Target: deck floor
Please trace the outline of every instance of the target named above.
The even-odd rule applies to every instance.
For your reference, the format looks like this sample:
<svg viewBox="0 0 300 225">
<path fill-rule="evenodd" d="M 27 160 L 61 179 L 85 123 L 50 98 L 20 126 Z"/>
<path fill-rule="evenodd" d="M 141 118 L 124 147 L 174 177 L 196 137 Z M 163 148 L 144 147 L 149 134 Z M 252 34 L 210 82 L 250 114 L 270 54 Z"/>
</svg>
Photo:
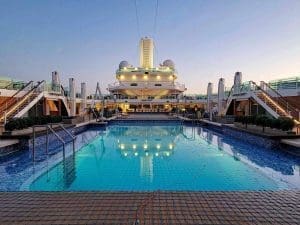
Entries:
<svg viewBox="0 0 300 225">
<path fill-rule="evenodd" d="M 300 191 L 264 191 L 260 192 L 145 192 L 4 192 L 0 193 L 0 225 L 12 224 L 14 225 L 61 224 L 164 224 L 258 224 L 300 224 Z M 135 223 L 138 219 L 139 223 Z"/>
</svg>

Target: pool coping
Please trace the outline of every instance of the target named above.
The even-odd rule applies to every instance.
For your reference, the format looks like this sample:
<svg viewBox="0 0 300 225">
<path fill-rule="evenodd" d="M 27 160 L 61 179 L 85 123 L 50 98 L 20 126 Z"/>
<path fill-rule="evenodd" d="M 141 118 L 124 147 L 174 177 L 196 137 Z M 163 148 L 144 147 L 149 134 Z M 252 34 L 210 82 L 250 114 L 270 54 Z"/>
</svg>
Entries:
<svg viewBox="0 0 300 225">
<path fill-rule="evenodd" d="M 56 224 L 152 224 L 162 224 L 224 224 L 245 224 L 249 225 L 254 224 L 298 224 L 300 217 L 300 191 L 262 191 L 226 192 L 218 191 L 192 192 L 178 191 L 174 192 L 158 191 L 152 192 L 0 192 L 0 225 L 17 224 L 21 225 Z"/>
</svg>

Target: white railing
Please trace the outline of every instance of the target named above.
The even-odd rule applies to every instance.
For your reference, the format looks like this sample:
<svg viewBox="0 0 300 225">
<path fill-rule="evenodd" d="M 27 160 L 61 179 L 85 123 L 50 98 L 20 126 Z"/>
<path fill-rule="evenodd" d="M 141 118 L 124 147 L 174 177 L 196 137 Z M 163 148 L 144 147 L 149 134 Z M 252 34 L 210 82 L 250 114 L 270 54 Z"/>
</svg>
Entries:
<svg viewBox="0 0 300 225">
<path fill-rule="evenodd" d="M 157 89 L 176 89 L 182 91 L 186 90 L 185 89 L 185 84 L 166 82 L 150 82 L 136 83 L 135 82 L 136 86 L 130 86 L 134 83 L 133 82 L 127 83 L 121 82 L 123 83 L 117 82 L 108 85 L 108 90 L 111 91 L 111 90 L 124 89 L 128 88 L 129 89 L 142 89 L 146 88 Z M 156 85 L 159 84 L 160 84 L 160 86 Z"/>
</svg>

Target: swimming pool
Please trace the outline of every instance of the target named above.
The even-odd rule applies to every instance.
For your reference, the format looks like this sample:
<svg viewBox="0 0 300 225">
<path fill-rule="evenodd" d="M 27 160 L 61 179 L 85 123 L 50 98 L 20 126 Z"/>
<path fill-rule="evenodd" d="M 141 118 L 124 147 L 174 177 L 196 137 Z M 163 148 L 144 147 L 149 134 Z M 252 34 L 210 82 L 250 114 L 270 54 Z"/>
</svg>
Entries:
<svg viewBox="0 0 300 225">
<path fill-rule="evenodd" d="M 19 188 L 23 190 L 38 191 L 92 191 L 98 190 L 105 191 L 139 191 L 170 190 L 179 191 L 183 190 L 198 191 L 265 190 L 294 189 L 300 188 L 300 162 L 299 158 L 286 154 L 275 149 L 271 150 L 255 147 L 202 127 L 190 126 L 174 123 L 153 124 L 149 123 L 112 124 L 105 129 L 84 132 L 78 136 L 77 142 L 82 142 L 82 135 L 93 132 L 97 133 L 90 139 L 74 154 L 69 154 L 65 159 L 50 163 L 45 167 L 39 170 L 31 171 L 31 176 L 27 177 Z"/>
</svg>

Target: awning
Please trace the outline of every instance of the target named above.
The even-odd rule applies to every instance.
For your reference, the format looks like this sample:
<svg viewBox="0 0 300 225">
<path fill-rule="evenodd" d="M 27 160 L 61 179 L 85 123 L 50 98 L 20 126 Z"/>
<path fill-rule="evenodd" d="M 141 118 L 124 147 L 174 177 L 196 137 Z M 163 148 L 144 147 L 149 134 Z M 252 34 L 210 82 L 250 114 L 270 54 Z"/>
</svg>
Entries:
<svg viewBox="0 0 300 225">
<path fill-rule="evenodd" d="M 50 111 L 53 111 L 57 112 L 58 110 L 57 106 L 56 105 L 53 100 L 47 100 L 48 106 L 49 104 Z"/>
</svg>

